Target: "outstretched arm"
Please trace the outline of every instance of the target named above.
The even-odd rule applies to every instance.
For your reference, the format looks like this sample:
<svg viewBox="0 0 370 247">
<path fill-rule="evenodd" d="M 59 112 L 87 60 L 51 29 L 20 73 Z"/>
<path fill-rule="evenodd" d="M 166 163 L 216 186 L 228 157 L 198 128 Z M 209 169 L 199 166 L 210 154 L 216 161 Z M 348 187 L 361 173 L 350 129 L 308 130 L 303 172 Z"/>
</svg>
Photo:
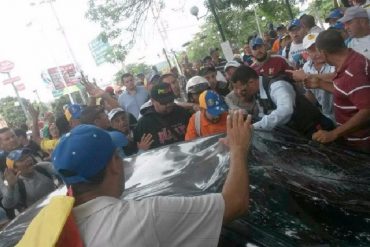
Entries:
<svg viewBox="0 0 370 247">
<path fill-rule="evenodd" d="M 225 209 L 223 219 L 223 223 L 229 222 L 246 212 L 249 206 L 249 178 L 246 158 L 247 158 L 251 140 L 252 133 L 251 116 L 250 114 L 245 122 L 242 110 L 238 110 L 229 115 L 227 121 L 227 138 L 226 140 L 230 149 L 230 169 L 223 187 L 222 193 L 225 203 Z"/>
<path fill-rule="evenodd" d="M 38 125 L 39 110 L 37 108 L 37 110 L 31 105 L 33 104 L 29 104 L 28 106 L 28 110 L 32 118 L 32 140 L 36 142 L 36 143 L 40 145 L 41 141 L 40 131 Z"/>
</svg>

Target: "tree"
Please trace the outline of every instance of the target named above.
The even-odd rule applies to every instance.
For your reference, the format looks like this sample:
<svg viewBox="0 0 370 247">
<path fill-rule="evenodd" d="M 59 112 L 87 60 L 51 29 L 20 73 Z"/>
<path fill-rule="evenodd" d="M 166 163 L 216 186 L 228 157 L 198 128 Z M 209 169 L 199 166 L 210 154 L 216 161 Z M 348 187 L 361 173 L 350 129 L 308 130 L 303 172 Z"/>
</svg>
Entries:
<svg viewBox="0 0 370 247">
<path fill-rule="evenodd" d="M 220 21 L 223 27 L 226 38 L 228 39 L 233 47 L 242 47 L 247 40 L 248 36 L 258 34 L 255 16 L 253 9 L 249 8 L 249 4 L 259 2 L 257 10 L 258 15 L 260 18 L 260 26 L 262 31 L 267 30 L 268 23 L 275 23 L 276 25 L 282 23 L 287 23 L 290 18 L 284 2 L 275 0 L 271 1 L 257 1 L 217 0 L 216 5 Z M 214 16 L 207 16 L 206 23 L 201 28 L 201 30 L 190 43 L 187 48 L 188 57 L 192 61 L 197 61 L 209 55 L 208 48 L 211 47 L 219 47 L 220 42 L 222 41 L 215 23 Z M 299 9 L 293 8 L 293 13 L 297 14 Z"/>
<path fill-rule="evenodd" d="M 8 97 L 0 99 L 0 114 L 3 116 L 9 127 L 13 128 L 17 128 L 26 123 L 27 119 L 23 111 L 21 106 L 18 101 L 16 97 Z M 21 101 L 22 99 L 24 105 L 28 105 L 30 103 L 27 99 L 21 98 Z"/>
<path fill-rule="evenodd" d="M 159 13 L 164 6 L 163 1 L 159 0 L 127 0 L 123 1 L 109 0 L 101 1 L 93 0 L 89 0 L 88 5 L 88 10 L 85 16 L 90 20 L 99 23 L 103 31 L 100 36 L 104 39 L 109 40 L 112 47 L 107 56 L 108 61 L 115 62 L 123 62 L 128 50 L 134 43 L 137 33 L 141 31 L 144 24 L 148 17 L 150 11 Z M 121 39 L 126 36 L 125 40 Z"/>
<path fill-rule="evenodd" d="M 126 69 L 122 69 L 115 74 L 115 82 L 119 84 L 121 83 L 121 76 L 125 73 L 130 73 L 134 76 L 135 76 L 140 73 L 148 74 L 152 71 L 151 70 L 150 66 L 144 63 L 135 63 L 131 64 L 126 65 Z"/>
</svg>

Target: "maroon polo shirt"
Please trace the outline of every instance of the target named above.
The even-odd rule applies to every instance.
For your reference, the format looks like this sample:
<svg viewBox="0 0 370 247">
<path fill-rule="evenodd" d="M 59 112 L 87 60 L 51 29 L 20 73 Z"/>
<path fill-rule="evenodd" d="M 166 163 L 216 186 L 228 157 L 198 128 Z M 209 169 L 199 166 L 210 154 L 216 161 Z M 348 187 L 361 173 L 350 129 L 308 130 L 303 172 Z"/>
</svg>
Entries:
<svg viewBox="0 0 370 247">
<path fill-rule="evenodd" d="M 252 68 L 259 74 L 257 75 L 264 76 L 273 77 L 277 75 L 285 74 L 289 76 L 291 75 L 287 73 L 285 73 L 285 70 L 293 70 L 293 68 L 288 64 L 287 60 L 280 56 L 272 55 L 268 58 L 268 60 L 263 63 L 258 63 L 256 62 L 251 65 L 251 69 Z"/>
<path fill-rule="evenodd" d="M 335 117 L 336 119 L 337 125 L 341 125 L 349 121 L 360 109 L 370 109 L 370 61 L 360 54 L 351 49 L 345 62 L 337 72 L 336 76 L 333 80 L 335 89 L 333 95 Z M 370 126 L 367 126 L 362 129 L 349 134 L 344 137 L 348 145 L 357 148 L 370 152 Z"/>
</svg>

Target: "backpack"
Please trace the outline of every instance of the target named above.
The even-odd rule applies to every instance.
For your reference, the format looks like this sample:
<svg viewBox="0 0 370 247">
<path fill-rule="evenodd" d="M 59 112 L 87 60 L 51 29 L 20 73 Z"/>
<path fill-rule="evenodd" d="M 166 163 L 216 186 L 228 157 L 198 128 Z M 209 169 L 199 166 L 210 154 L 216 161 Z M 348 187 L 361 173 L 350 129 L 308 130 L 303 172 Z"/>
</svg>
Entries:
<svg viewBox="0 0 370 247">
<path fill-rule="evenodd" d="M 304 95 L 300 94 L 296 88 L 293 80 L 288 77 L 284 75 L 279 75 L 273 78 L 263 77 L 262 80 L 262 84 L 267 96 L 267 100 L 260 100 L 264 113 L 267 114 L 268 112 L 276 109 L 276 105 L 274 103 L 271 98 L 270 91 L 271 84 L 277 81 L 282 80 L 287 82 L 292 85 L 296 95 L 295 100 L 295 105 L 293 113 L 290 120 L 286 125 L 291 128 L 307 136 L 311 137 L 312 132 L 320 123 L 324 116 L 317 107 L 312 104 Z"/>
</svg>

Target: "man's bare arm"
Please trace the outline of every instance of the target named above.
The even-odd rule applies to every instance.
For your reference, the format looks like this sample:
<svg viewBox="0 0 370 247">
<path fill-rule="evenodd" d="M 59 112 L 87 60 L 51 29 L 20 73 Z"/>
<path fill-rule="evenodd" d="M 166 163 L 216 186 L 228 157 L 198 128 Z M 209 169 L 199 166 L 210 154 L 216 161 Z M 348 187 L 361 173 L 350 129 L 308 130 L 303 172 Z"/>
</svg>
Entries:
<svg viewBox="0 0 370 247">
<path fill-rule="evenodd" d="M 252 133 L 251 116 L 249 115 L 246 121 L 244 121 L 243 112 L 239 110 L 233 113 L 229 114 L 227 121 L 227 140 L 230 150 L 230 169 L 223 187 L 222 193 L 225 203 L 225 210 L 223 219 L 223 223 L 229 222 L 247 212 L 249 205 L 249 178 L 246 157 L 247 159 Z"/>
</svg>

